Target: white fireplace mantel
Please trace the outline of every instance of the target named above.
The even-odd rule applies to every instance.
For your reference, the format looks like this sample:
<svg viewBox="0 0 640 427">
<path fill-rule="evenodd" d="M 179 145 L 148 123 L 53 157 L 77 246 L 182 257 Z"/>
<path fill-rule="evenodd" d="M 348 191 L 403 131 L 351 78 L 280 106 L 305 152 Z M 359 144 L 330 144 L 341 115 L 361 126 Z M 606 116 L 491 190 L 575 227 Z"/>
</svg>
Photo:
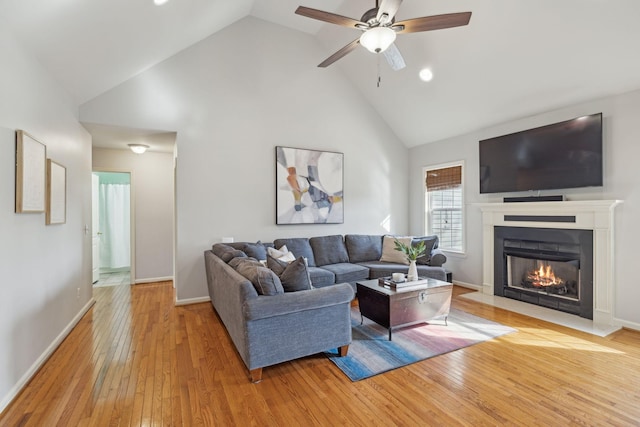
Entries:
<svg viewBox="0 0 640 427">
<path fill-rule="evenodd" d="M 614 208 L 623 202 L 619 200 L 596 200 L 592 201 L 521 202 L 507 203 L 491 203 L 475 204 L 482 210 L 483 226 L 483 294 L 494 295 L 494 226 L 501 226 L 539 228 L 580 229 L 593 231 L 594 255 L 593 273 L 594 285 L 594 293 L 593 322 L 597 324 L 613 325 L 613 299 L 615 290 L 614 265 Z"/>
</svg>

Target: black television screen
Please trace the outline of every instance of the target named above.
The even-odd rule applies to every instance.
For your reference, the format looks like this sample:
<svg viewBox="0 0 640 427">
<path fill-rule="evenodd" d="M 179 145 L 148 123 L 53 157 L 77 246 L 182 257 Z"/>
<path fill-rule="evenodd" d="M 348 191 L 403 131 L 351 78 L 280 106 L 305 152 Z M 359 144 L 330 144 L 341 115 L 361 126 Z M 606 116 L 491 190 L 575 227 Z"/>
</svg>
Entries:
<svg viewBox="0 0 640 427">
<path fill-rule="evenodd" d="M 495 193 L 602 186 L 603 178 L 602 113 L 598 113 L 515 133 L 479 141 L 480 179 L 480 193 Z"/>
</svg>

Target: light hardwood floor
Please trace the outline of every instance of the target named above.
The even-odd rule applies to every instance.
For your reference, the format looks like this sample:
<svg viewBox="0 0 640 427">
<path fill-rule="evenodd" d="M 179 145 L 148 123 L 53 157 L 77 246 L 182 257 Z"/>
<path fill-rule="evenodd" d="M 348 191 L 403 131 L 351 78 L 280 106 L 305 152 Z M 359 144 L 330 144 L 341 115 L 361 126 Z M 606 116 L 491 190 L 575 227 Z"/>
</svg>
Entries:
<svg viewBox="0 0 640 427">
<path fill-rule="evenodd" d="M 453 307 L 518 328 L 518 332 L 354 383 L 321 354 L 265 368 L 261 384 L 249 383 L 246 370 L 209 303 L 174 308 L 171 281 L 152 284 L 95 288 L 96 303 L 13 403 L 0 416 L 1 426 L 85 426 L 232 426 L 358 425 L 367 426 L 537 425 L 548 426 L 583 425 L 640 426 L 640 332 L 625 330 L 600 338 L 457 297 L 468 290 L 454 286 Z"/>
</svg>

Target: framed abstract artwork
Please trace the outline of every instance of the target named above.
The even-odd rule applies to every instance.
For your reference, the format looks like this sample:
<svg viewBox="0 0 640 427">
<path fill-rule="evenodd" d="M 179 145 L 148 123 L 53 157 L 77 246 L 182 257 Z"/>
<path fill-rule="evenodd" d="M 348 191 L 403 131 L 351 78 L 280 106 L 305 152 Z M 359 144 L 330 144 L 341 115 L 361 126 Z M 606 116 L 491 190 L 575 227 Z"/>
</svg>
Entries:
<svg viewBox="0 0 640 427">
<path fill-rule="evenodd" d="M 47 159 L 46 213 L 46 225 L 57 224 L 64 224 L 66 221 L 66 168 L 50 159 Z"/>
<path fill-rule="evenodd" d="M 46 146 L 38 141 L 30 135 L 19 129 L 16 133 L 16 177 L 15 182 L 16 186 L 15 193 L 16 197 L 15 210 L 16 213 L 45 212 L 45 181 L 46 159 Z"/>
<path fill-rule="evenodd" d="M 340 224 L 344 222 L 343 192 L 343 153 L 313 150 L 276 146 L 276 224 Z"/>
</svg>

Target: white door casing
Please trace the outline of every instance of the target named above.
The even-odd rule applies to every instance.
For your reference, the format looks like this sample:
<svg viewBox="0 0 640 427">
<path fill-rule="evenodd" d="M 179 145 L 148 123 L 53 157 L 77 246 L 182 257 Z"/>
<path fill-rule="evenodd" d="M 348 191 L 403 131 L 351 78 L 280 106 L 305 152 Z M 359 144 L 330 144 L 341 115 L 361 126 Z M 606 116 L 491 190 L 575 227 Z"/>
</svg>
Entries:
<svg viewBox="0 0 640 427">
<path fill-rule="evenodd" d="M 99 178 L 96 174 L 92 174 L 92 282 L 95 283 L 99 280 L 100 270 L 100 255 L 99 250 L 101 233 L 99 229 Z"/>
</svg>

